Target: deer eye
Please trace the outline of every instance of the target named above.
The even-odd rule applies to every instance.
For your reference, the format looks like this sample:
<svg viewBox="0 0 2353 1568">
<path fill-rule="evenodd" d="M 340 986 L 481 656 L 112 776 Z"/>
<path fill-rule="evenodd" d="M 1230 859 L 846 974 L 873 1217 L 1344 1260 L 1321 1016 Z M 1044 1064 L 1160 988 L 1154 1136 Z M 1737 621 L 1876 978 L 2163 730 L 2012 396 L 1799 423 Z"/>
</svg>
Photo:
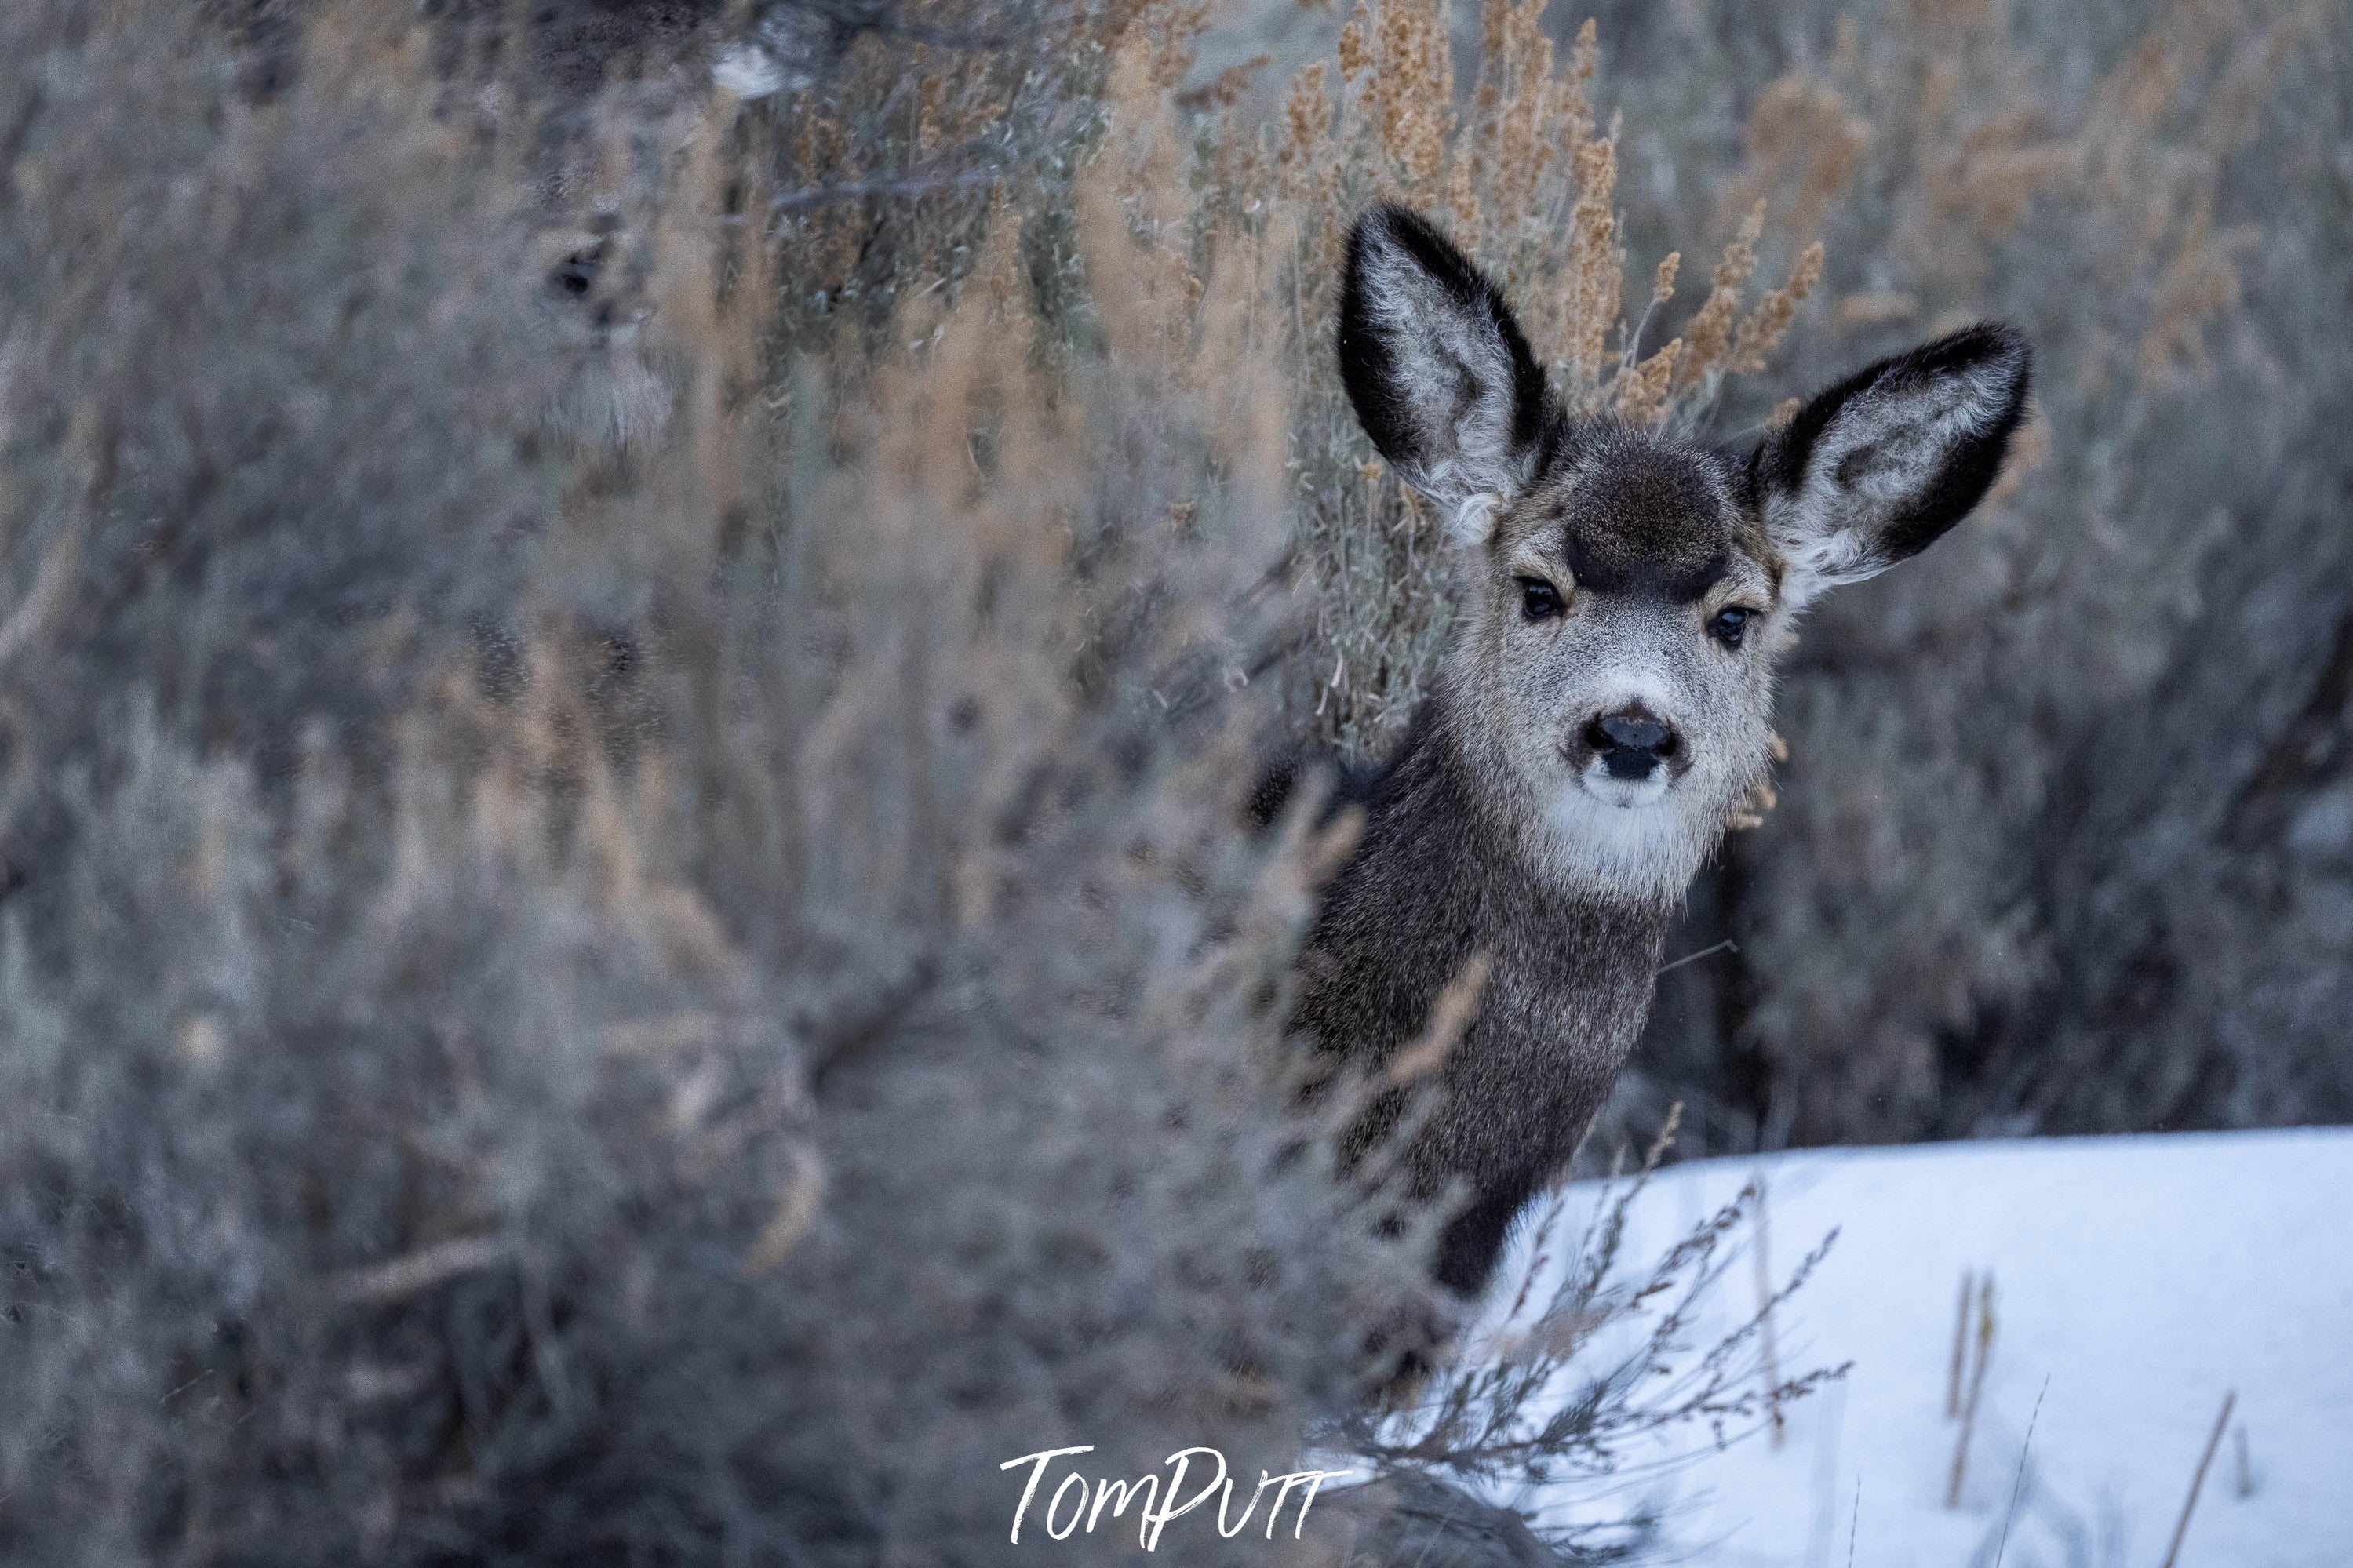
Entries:
<svg viewBox="0 0 2353 1568">
<path fill-rule="evenodd" d="M 1736 648 L 1740 647 L 1754 612 L 1744 606 L 1733 605 L 1721 610 L 1709 621 L 1708 633 L 1728 648 Z"/>
<path fill-rule="evenodd" d="M 1549 583 L 1538 578 L 1521 577 L 1516 580 L 1522 591 L 1522 605 L 1525 617 L 1532 621 L 1549 619 L 1561 614 L 1563 606 L 1558 591 Z"/>
</svg>

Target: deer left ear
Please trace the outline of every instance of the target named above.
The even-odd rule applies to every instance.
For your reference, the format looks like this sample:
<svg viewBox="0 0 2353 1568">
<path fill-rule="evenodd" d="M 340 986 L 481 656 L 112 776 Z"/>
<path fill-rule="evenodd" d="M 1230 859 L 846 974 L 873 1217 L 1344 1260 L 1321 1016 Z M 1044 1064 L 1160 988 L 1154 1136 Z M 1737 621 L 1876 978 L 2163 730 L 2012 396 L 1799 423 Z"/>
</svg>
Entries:
<svg viewBox="0 0 2353 1568">
<path fill-rule="evenodd" d="M 1519 492 L 1537 468 L 1553 412 L 1546 378 L 1501 290 L 1418 213 L 1385 204 L 1363 216 L 1349 237 L 1336 343 L 1340 375 L 1364 428 L 1402 478 L 1442 510 L 1449 541 L 1460 546 L 1482 545 L 1491 539 L 1497 510 Z"/>
<path fill-rule="evenodd" d="M 1980 323 L 1870 366 L 1812 398 L 1753 455 L 1749 489 L 1768 536 L 1789 565 L 1782 588 L 1785 602 L 1800 606 L 1831 585 L 1867 578 L 1927 547 L 1971 510 L 1989 489 L 2026 407 L 2032 356 L 2024 337 L 2005 324 Z"/>
</svg>

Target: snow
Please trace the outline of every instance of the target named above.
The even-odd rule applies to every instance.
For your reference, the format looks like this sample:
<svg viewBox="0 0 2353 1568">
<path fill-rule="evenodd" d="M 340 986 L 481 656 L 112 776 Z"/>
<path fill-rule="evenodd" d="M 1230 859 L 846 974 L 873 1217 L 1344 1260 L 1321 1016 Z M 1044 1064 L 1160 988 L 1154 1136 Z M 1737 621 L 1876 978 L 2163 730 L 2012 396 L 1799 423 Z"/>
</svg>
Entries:
<svg viewBox="0 0 2353 1568">
<path fill-rule="evenodd" d="M 1757 1433 L 1715 1450 L 1705 1432 L 1685 1427 L 1673 1443 L 1693 1460 L 1657 1471 L 1637 1454 L 1635 1493 L 1666 1503 L 1670 1538 L 1693 1561 L 1725 1568 L 2159 1568 L 2226 1393 L 2237 1402 L 2180 1548 L 2179 1568 L 2341 1568 L 2353 1563 L 2353 1247 L 2345 1198 L 2353 1189 L 2353 1129 L 1954 1143 L 1697 1163 L 1662 1170 L 1634 1205 L 1621 1263 L 1641 1268 L 1759 1173 L 1765 1178 L 1769 1261 L 1781 1278 L 1834 1226 L 1839 1237 L 1815 1275 L 1772 1315 L 1782 1375 L 1852 1361 L 1844 1380 L 1789 1407 L 1782 1443 Z M 1956 1510 L 1944 1505 L 1959 1426 L 1946 1412 L 1962 1271 L 1992 1271 L 1996 1330 Z M 1757 1312 L 1753 1260 L 1743 1257 L 1710 1287 L 1701 1333 L 1720 1336 Z M 1530 1511 L 1593 1504 L 1593 1482 L 1507 1497 Z M 1497 1278 L 1514 1287 L 1528 1267 L 1524 1236 Z"/>
</svg>

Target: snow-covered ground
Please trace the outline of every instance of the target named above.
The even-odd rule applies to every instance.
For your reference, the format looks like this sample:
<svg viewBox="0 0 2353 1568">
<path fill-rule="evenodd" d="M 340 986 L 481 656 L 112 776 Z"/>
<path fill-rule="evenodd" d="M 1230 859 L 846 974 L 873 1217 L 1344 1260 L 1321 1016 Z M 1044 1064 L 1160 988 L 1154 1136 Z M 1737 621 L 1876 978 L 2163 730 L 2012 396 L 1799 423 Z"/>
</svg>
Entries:
<svg viewBox="0 0 2353 1568">
<path fill-rule="evenodd" d="M 1692 1562 L 1725 1567 L 1957 1568 L 1992 1564 L 2017 1490 L 2002 1561 L 2011 1568 L 2158 1568 L 2226 1394 L 2237 1400 L 2179 1557 L 2180 1568 L 2348 1568 L 2353 1553 L 2353 1129 L 1963 1143 L 1696 1163 L 1661 1172 L 1635 1205 L 1622 1260 L 1644 1265 L 1760 1172 L 1766 1178 L 1770 1264 L 1783 1275 L 1834 1226 L 1840 1237 L 1816 1275 L 1773 1315 L 1782 1374 L 1852 1361 L 1846 1379 L 1790 1407 L 1781 1444 L 1756 1435 L 1716 1452 L 1688 1428 L 1677 1443 L 1697 1458 L 1630 1484 L 1670 1505 L 1670 1535 Z M 1993 1274 L 1995 1332 L 1956 1510 L 1944 1505 L 1960 1426 L 1946 1413 L 1962 1272 Z M 1711 1288 L 1704 1328 L 1726 1331 L 1757 1310 L 1753 1270 L 1744 1258 Z M 1527 1265 L 1515 1256 L 1498 1278 L 1517 1281 Z M 1513 1500 L 1541 1513 L 1542 1493 Z"/>
</svg>

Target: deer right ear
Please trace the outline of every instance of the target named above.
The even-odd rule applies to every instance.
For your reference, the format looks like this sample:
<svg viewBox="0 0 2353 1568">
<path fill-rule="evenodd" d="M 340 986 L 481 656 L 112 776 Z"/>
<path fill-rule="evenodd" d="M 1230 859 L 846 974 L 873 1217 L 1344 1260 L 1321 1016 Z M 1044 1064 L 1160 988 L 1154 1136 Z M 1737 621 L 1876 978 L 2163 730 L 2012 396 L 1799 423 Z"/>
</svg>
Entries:
<svg viewBox="0 0 2353 1568">
<path fill-rule="evenodd" d="M 1443 509 L 1449 539 L 1459 544 L 1484 544 L 1500 507 L 1528 483 L 1536 466 L 1549 406 L 1546 379 L 1502 293 L 1467 258 L 1417 213 L 1387 203 L 1360 217 L 1349 237 L 1337 343 L 1340 373 L 1360 422 L 1380 453 L 1414 489 Z"/>
</svg>

